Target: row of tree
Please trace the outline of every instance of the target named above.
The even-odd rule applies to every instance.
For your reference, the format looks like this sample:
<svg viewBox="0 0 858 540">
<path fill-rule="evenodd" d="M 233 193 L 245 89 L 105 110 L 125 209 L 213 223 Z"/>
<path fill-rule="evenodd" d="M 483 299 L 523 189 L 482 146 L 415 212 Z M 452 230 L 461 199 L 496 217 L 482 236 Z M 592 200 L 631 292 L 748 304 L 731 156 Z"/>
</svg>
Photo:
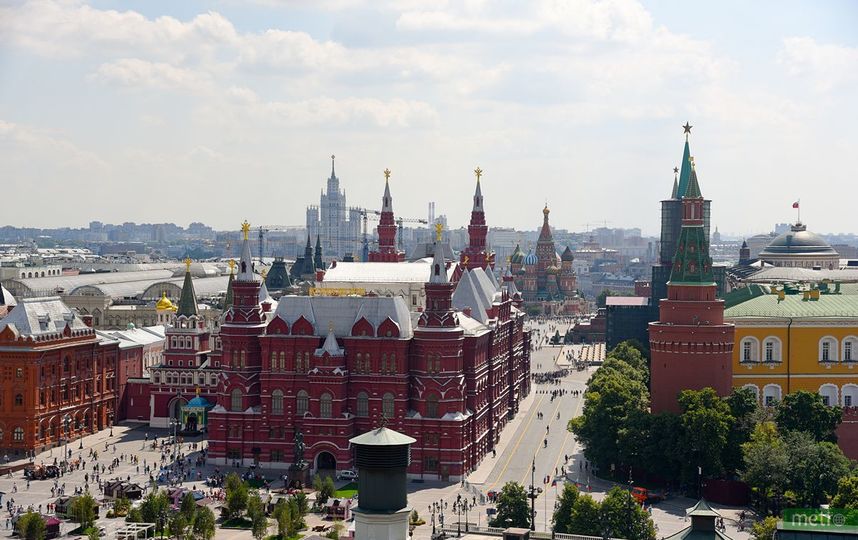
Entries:
<svg viewBox="0 0 858 540">
<path fill-rule="evenodd" d="M 694 493 L 705 478 L 740 478 L 752 487 L 757 505 L 765 511 L 775 510 L 781 503 L 795 503 L 815 506 L 836 493 L 839 479 L 849 474 L 851 465 L 836 445 L 835 429 L 841 420 L 841 409 L 825 405 L 818 394 L 800 391 L 789 394 L 774 407 L 760 407 L 756 395 L 748 389 L 738 389 L 723 399 L 711 388 L 683 391 L 678 398 L 681 413 L 650 414 L 649 369 L 641 347 L 626 341 L 610 352 L 605 362 L 589 379 L 582 415 L 570 421 L 569 427 L 583 444 L 586 457 L 605 475 L 612 470 L 618 475 L 633 468 Z"/>
</svg>

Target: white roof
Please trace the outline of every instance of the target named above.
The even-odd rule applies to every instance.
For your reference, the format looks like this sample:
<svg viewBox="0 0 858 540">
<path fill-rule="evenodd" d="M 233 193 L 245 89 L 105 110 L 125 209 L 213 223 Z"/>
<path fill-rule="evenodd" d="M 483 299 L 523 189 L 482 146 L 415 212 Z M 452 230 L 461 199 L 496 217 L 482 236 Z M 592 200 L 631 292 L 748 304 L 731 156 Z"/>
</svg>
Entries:
<svg viewBox="0 0 858 540">
<path fill-rule="evenodd" d="M 148 327 L 154 330 L 147 330 L 147 328 L 138 328 L 134 327 L 124 330 L 118 330 L 98 331 L 97 333 L 101 335 L 109 335 L 115 338 L 138 344 L 146 345 L 161 342 L 165 340 L 163 326 L 157 326 L 155 327 Z"/>
<path fill-rule="evenodd" d="M 409 309 L 401 297 L 327 297 L 319 296 L 315 297 L 287 295 L 280 298 L 274 316 L 282 319 L 290 326 L 302 316 L 314 326 L 314 335 L 322 336 L 327 335 L 329 324 L 332 328 L 334 335 L 340 337 L 351 336 L 353 325 L 364 317 L 375 329 L 388 318 L 399 327 L 400 338 L 412 338 L 413 330 Z"/>
<path fill-rule="evenodd" d="M 63 303 L 59 297 L 46 297 L 22 299 L 19 303 L 7 316 L 0 321 L 0 331 L 4 331 L 6 327 L 13 327 L 20 336 L 47 336 L 53 334 L 61 334 L 67 326 L 74 332 L 81 331 L 88 333 L 95 333 L 80 318 L 75 312 Z"/>
<path fill-rule="evenodd" d="M 347 283 L 424 283 L 430 281 L 432 258 L 424 258 L 411 262 L 337 262 L 336 266 L 330 268 L 326 271 L 322 287 L 326 282 Z M 448 279 L 452 275 L 455 265 L 451 265 L 447 270 Z"/>
</svg>

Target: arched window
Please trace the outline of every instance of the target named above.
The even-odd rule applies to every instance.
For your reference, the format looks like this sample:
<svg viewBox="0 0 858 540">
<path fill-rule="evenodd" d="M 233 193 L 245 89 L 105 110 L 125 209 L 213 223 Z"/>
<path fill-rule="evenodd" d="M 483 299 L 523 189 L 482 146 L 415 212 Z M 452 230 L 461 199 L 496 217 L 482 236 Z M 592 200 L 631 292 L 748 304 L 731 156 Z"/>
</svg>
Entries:
<svg viewBox="0 0 858 540">
<path fill-rule="evenodd" d="M 781 341 L 776 337 L 767 337 L 764 341 L 763 346 L 765 362 L 782 362 L 781 353 Z"/>
<path fill-rule="evenodd" d="M 392 374 L 396 374 L 397 370 L 396 361 L 396 357 L 395 353 L 391 353 L 390 355 L 389 364 L 389 373 Z"/>
<path fill-rule="evenodd" d="M 307 391 L 301 390 L 297 393 L 296 404 L 296 411 L 297 415 L 302 416 L 307 413 L 309 405 L 309 397 Z"/>
<path fill-rule="evenodd" d="M 16 394 L 14 400 L 15 406 L 23 406 L 23 395 L 19 393 L 20 394 Z"/>
<path fill-rule="evenodd" d="M 277 389 L 272 392 L 272 399 L 271 412 L 278 415 L 283 414 L 283 398 L 284 396 L 282 390 Z"/>
<path fill-rule="evenodd" d="M 231 393 L 231 411 L 239 412 L 243 410 L 242 406 L 243 404 L 243 395 L 241 389 L 235 388 Z"/>
<path fill-rule="evenodd" d="M 363 360 L 363 354 L 359 352 L 356 355 L 355 366 L 355 370 L 358 374 L 363 372 L 363 368 L 362 364 Z"/>
<path fill-rule="evenodd" d="M 741 342 L 741 362 L 759 362 L 759 343 L 757 339 L 753 337 L 744 337 Z"/>
<path fill-rule="evenodd" d="M 388 392 L 383 395 L 382 402 L 382 413 L 385 418 L 390 419 L 394 418 L 394 395 Z"/>
<path fill-rule="evenodd" d="M 755 397 L 756 400 L 759 401 L 760 395 L 760 390 L 758 386 L 754 384 L 746 384 L 741 388 L 746 389 L 750 389 L 753 393 Z"/>
<path fill-rule="evenodd" d="M 822 398 L 824 404 L 828 406 L 835 406 L 839 404 L 838 393 L 838 387 L 833 384 L 824 384 L 819 387 L 819 393 Z"/>
<path fill-rule="evenodd" d="M 285 371 L 286 367 L 285 352 L 281 351 L 279 354 L 280 363 L 279 367 L 280 371 Z"/>
<path fill-rule="evenodd" d="M 381 354 L 380 369 L 380 373 L 382 374 L 386 374 L 387 372 L 387 356 L 386 352 Z"/>
<path fill-rule="evenodd" d="M 836 362 L 838 358 L 838 341 L 834 338 L 830 336 L 827 336 L 820 339 L 819 344 L 819 362 Z"/>
<path fill-rule="evenodd" d="M 361 417 L 369 417 L 369 411 L 368 394 L 362 391 L 357 394 L 356 416 Z"/>
<path fill-rule="evenodd" d="M 776 384 L 767 384 L 763 389 L 763 404 L 766 406 L 775 406 L 781 399 L 782 394 L 780 385 Z"/>
<path fill-rule="evenodd" d="M 437 394 L 431 393 L 427 395 L 426 402 L 426 414 L 428 418 L 438 418 L 438 398 Z"/>
<path fill-rule="evenodd" d="M 842 361 L 846 362 L 850 362 L 858 360 L 858 339 L 854 336 L 849 336 L 844 338 L 842 346 Z"/>
<path fill-rule="evenodd" d="M 842 405 L 845 407 L 851 407 L 858 406 L 858 385 L 852 384 L 847 384 L 842 387 L 841 396 L 842 394 Z"/>
<path fill-rule="evenodd" d="M 270 357 L 271 371 L 276 371 L 278 366 L 277 365 L 277 353 L 274 351 L 272 351 Z"/>
<path fill-rule="evenodd" d="M 19 426 L 19 427 L 14 428 L 13 433 L 13 440 L 17 442 L 20 442 L 24 440 L 24 432 L 23 428 Z"/>
<path fill-rule="evenodd" d="M 320 398 L 320 418 L 331 418 L 332 414 L 332 396 L 328 393 L 323 393 Z"/>
</svg>

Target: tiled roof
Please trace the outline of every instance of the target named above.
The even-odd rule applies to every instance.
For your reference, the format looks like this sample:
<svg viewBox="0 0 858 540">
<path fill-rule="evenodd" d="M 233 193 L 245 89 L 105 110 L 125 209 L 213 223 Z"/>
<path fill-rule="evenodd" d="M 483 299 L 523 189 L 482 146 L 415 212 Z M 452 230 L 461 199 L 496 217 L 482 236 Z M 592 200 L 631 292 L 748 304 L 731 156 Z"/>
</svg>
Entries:
<svg viewBox="0 0 858 540">
<path fill-rule="evenodd" d="M 22 299 L 16 307 L 4 318 L 0 322 L 0 333 L 8 326 L 13 326 L 21 336 L 43 336 L 62 333 L 68 324 L 72 331 L 83 330 L 91 330 L 80 318 L 76 313 L 63 303 L 59 297 L 47 297 Z"/>
<path fill-rule="evenodd" d="M 725 318 L 731 319 L 742 318 L 800 318 L 809 317 L 832 318 L 858 318 L 858 295 L 830 294 L 822 294 L 818 300 L 804 300 L 802 294 L 790 294 L 785 296 L 784 300 L 779 302 L 777 294 L 766 294 L 745 301 L 725 310 Z"/>
<path fill-rule="evenodd" d="M 332 325 L 334 334 L 339 337 L 350 336 L 355 323 L 363 317 L 376 328 L 388 318 L 398 326 L 401 338 L 412 338 L 413 330 L 410 313 L 402 297 L 313 297 L 288 295 L 280 298 L 275 314 L 291 326 L 297 320 L 302 316 L 314 325 L 314 335 L 327 336 L 328 326 Z"/>
</svg>

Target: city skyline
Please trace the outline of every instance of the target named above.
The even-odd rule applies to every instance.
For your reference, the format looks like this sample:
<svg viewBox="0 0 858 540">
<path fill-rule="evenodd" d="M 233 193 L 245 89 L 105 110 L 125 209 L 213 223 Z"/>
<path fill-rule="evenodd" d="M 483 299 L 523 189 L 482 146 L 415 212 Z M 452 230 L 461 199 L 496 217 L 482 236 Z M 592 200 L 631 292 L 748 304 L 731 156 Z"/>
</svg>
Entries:
<svg viewBox="0 0 858 540">
<path fill-rule="evenodd" d="M 713 204 L 712 222 L 726 235 L 769 231 L 773 224 L 793 220 L 792 201 L 801 198 L 804 221 L 820 233 L 850 232 L 848 197 L 832 196 L 850 190 L 848 167 L 839 165 L 856 141 L 855 105 L 848 100 L 858 84 L 858 44 L 852 33 L 858 10 L 846 2 L 810 7 L 796 3 L 702 6 L 655 5 L 650 3 L 534 2 L 514 9 L 485 3 L 405 2 L 374 3 L 342 0 L 305 5 L 273 2 L 182 2 L 15 2 L 0 9 L 0 160 L 7 187 L 6 225 L 41 227 L 84 226 L 89 222 L 203 222 L 221 230 L 233 230 L 242 217 L 256 223 L 302 224 L 306 205 L 314 204 L 329 172 L 329 155 L 337 154 L 337 173 L 352 205 L 379 207 L 386 166 L 393 171 L 390 182 L 397 215 L 425 218 L 427 202 L 435 201 L 454 229 L 467 223 L 475 166 L 482 167 L 487 215 L 494 224 L 528 230 L 537 228 L 545 199 L 551 204 L 553 226 L 583 232 L 585 223 L 658 231 L 658 201 L 669 196 L 673 169 L 681 161 L 682 122 L 692 123 L 691 148 Z M 38 206 L 24 203 L 40 193 Z M 767 25 L 746 24 L 765 18 Z M 238 182 L 248 189 L 230 190 Z"/>
</svg>

